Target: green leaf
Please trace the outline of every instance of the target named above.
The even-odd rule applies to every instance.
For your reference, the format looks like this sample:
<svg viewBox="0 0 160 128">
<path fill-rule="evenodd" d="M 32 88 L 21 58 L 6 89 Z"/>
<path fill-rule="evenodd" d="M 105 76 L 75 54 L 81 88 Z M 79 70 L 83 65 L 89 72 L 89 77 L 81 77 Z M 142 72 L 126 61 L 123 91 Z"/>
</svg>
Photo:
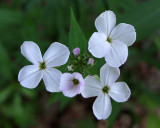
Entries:
<svg viewBox="0 0 160 128">
<path fill-rule="evenodd" d="M 100 73 L 100 68 L 106 63 L 104 59 L 100 59 L 94 58 L 95 59 L 95 63 L 93 67 L 90 68 L 86 68 L 86 73 L 87 71 L 89 75 L 99 75 Z"/>
<path fill-rule="evenodd" d="M 71 10 L 71 23 L 70 27 L 69 40 L 69 47 L 71 51 L 75 48 L 78 47 L 80 48 L 82 53 L 84 53 L 86 51 L 87 47 L 87 42 L 81 29 L 77 22 L 72 9 Z"/>
<path fill-rule="evenodd" d="M 144 106 L 146 106 L 146 108 L 155 109 L 158 105 L 158 104 L 154 98 L 144 93 L 140 94 L 142 95 L 139 95 L 138 99 L 139 103 L 140 103 Z"/>
<path fill-rule="evenodd" d="M 87 118 L 89 117 L 86 118 L 82 120 L 78 120 L 77 124 L 78 128 L 95 128 L 95 122 L 94 121 L 91 117 Z"/>
<path fill-rule="evenodd" d="M 157 36 L 154 41 L 155 44 L 157 49 L 160 50 L 160 36 Z"/>
<path fill-rule="evenodd" d="M 122 107 L 122 104 L 116 102 L 112 100 L 112 111 L 113 109 L 112 113 L 108 119 L 108 128 L 112 128 L 113 125 L 118 116 L 121 111 Z"/>
<path fill-rule="evenodd" d="M 13 87 L 11 86 L 9 86 L 3 90 L 2 91 L 0 94 L 0 103 L 1 103 L 5 102 L 8 97 L 9 97 L 13 90 Z"/>
<path fill-rule="evenodd" d="M 122 23 L 120 22 L 132 24 L 135 28 L 137 33 L 137 40 L 141 40 L 146 38 L 151 35 L 156 31 L 159 30 L 160 26 L 160 18 L 159 13 L 160 15 L 160 9 L 159 4 L 160 6 L 160 1 L 158 0 L 154 0 L 154 2 L 151 0 L 150 0 L 132 8 L 128 11 L 127 11 L 123 14 L 118 15 L 118 19 L 120 23 Z"/>
<path fill-rule="evenodd" d="M 22 16 L 20 12 L 21 11 L 14 11 L 10 9 L 5 9 L 1 8 L 0 11 L 0 27 L 5 27 L 3 26 L 8 27 L 5 25 L 12 24 L 17 24 L 21 22 L 21 16 Z"/>
<path fill-rule="evenodd" d="M 0 57 L 1 55 L 0 64 L 0 75 L 5 76 L 7 78 L 11 78 L 12 76 L 12 70 L 11 65 L 12 63 L 10 59 L 9 55 L 6 50 L 4 46 L 3 47 L 2 43 L 0 43 Z"/>
<path fill-rule="evenodd" d="M 158 115 L 154 114 L 149 114 L 147 118 L 147 122 L 146 120 L 147 125 L 146 123 L 147 128 L 159 128 L 160 124 L 160 117 Z"/>
<path fill-rule="evenodd" d="M 70 98 L 66 97 L 61 93 L 56 93 L 55 95 L 55 93 L 51 95 L 49 101 L 48 100 L 48 105 L 49 105 L 55 102 L 60 102 L 60 109 L 63 109 L 68 105 L 75 100 L 74 98 Z"/>
</svg>

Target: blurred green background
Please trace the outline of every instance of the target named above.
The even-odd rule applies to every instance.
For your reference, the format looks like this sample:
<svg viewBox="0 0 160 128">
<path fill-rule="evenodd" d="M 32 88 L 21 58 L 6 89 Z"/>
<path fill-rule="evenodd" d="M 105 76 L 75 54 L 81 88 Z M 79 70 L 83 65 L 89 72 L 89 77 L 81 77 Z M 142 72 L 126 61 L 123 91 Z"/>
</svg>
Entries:
<svg viewBox="0 0 160 128">
<path fill-rule="evenodd" d="M 0 3 L 0 128 L 159 128 L 160 124 L 160 0 L 1 0 Z M 83 99 L 80 95 L 74 98 L 66 98 L 60 93 L 48 93 L 45 88 L 42 81 L 36 89 L 30 90 L 22 87 L 17 80 L 18 73 L 21 68 L 29 63 L 21 54 L 20 47 L 24 41 L 35 41 L 40 47 L 43 54 L 52 42 L 57 41 L 62 43 L 68 46 L 69 40 L 70 22 L 70 8 L 72 8 L 78 23 L 84 34 L 87 42 L 92 33 L 96 31 L 94 24 L 96 17 L 105 10 L 112 10 L 116 13 L 117 19 L 117 24 L 122 22 L 131 24 L 135 27 L 137 34 L 137 41 L 129 49 L 129 56 L 127 62 L 121 68 L 121 75 L 120 80 L 125 81 L 131 89 L 132 95 L 128 102 L 122 103 L 117 103 L 112 100 L 113 109 L 110 117 L 104 121 L 98 121 L 94 116 L 92 110 L 92 105 L 95 98 Z M 97 63 L 102 61 L 96 60 Z M 89 70 L 94 70 L 94 67 Z"/>
</svg>

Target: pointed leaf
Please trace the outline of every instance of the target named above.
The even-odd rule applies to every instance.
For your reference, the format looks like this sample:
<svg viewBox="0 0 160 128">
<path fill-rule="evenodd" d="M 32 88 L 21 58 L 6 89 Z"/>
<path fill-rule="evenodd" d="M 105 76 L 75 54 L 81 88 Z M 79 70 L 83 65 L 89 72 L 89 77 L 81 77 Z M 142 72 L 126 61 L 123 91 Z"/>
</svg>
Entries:
<svg viewBox="0 0 160 128">
<path fill-rule="evenodd" d="M 72 52 L 74 48 L 78 47 L 80 48 L 82 53 L 85 52 L 86 48 L 87 50 L 87 42 L 80 27 L 77 22 L 72 9 L 71 10 L 71 23 L 70 27 L 69 40 L 69 47 Z"/>
</svg>

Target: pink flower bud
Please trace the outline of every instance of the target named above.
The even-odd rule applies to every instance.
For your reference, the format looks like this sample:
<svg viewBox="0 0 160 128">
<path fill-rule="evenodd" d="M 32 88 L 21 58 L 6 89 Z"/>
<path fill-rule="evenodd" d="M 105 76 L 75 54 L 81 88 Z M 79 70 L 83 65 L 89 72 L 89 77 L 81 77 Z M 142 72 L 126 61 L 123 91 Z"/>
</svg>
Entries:
<svg viewBox="0 0 160 128">
<path fill-rule="evenodd" d="M 80 48 L 75 48 L 73 51 L 74 56 L 78 56 L 80 53 Z"/>
<path fill-rule="evenodd" d="M 89 58 L 88 62 L 86 63 L 89 65 L 93 66 L 94 64 L 94 59 L 93 58 Z"/>
</svg>

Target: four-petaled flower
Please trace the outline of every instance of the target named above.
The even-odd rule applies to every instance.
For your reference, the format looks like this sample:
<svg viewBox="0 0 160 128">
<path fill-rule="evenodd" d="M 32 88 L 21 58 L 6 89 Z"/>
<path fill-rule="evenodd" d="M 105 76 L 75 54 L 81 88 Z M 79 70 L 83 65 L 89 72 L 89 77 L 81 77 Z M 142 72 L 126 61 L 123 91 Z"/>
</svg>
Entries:
<svg viewBox="0 0 160 128">
<path fill-rule="evenodd" d="M 102 67 L 100 70 L 100 76 L 101 82 L 96 79 L 96 78 L 91 76 L 87 76 L 85 79 L 85 87 L 82 92 L 82 96 L 86 98 L 91 97 L 98 96 L 95 101 L 93 105 L 93 112 L 97 119 L 99 119 L 99 120 L 108 118 L 111 113 L 112 108 L 111 104 L 110 97 L 116 101 L 119 102 L 123 102 L 127 101 L 131 94 L 130 90 L 127 84 L 123 82 L 115 82 L 119 76 L 120 74 L 119 68 L 115 68 L 111 67 L 106 64 L 102 66 Z"/>
<path fill-rule="evenodd" d="M 80 73 L 76 73 L 76 72 L 72 74 L 70 73 L 66 73 L 62 74 L 60 81 L 60 85 L 59 89 L 63 92 L 64 95 L 68 97 L 72 97 L 76 96 L 76 95 L 81 93 L 84 88 L 85 84 L 85 82 L 81 74 Z"/>
<path fill-rule="evenodd" d="M 29 65 L 22 68 L 19 73 L 18 75 L 18 79 L 21 85 L 27 88 L 33 88 L 37 87 L 37 86 L 41 80 L 43 78 L 47 91 L 52 92 L 59 92 L 59 88 L 60 78 L 62 74 L 60 71 L 52 67 L 55 67 L 60 66 L 66 63 L 69 57 L 70 53 L 67 47 L 64 45 L 57 42 L 52 43 L 51 45 L 45 53 L 42 59 L 41 52 L 37 44 L 33 42 L 29 41 L 25 41 L 22 45 L 21 48 L 21 52 L 26 59 L 28 59 L 34 65 Z"/>
<path fill-rule="evenodd" d="M 104 57 L 106 61 L 108 64 L 109 65 L 113 67 L 119 67 L 123 64 L 124 64 L 128 56 L 128 47 L 126 46 L 130 46 L 135 42 L 136 38 L 136 34 L 135 30 L 133 26 L 128 24 L 122 23 L 118 24 L 115 28 L 116 22 L 116 17 L 113 11 L 106 11 L 99 15 L 95 21 L 95 26 L 98 31 L 93 33 L 89 41 L 89 46 L 88 48 L 92 55 L 98 58 L 100 58 Z"/>
</svg>

